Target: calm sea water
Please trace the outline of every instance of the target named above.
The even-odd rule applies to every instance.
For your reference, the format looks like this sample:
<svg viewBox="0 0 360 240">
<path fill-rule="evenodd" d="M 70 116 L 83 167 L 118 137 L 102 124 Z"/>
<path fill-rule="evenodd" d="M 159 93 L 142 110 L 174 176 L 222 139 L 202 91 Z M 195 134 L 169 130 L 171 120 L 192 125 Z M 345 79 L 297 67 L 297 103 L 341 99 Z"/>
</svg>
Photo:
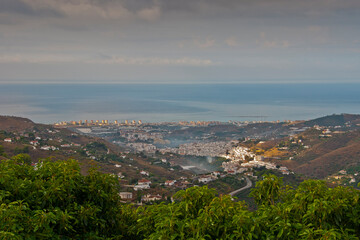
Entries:
<svg viewBox="0 0 360 240">
<path fill-rule="evenodd" d="M 102 119 L 123 121 L 128 120 L 140 120 L 148 122 L 192 120 L 242 121 L 249 120 L 287 120 L 310 119 L 336 113 L 360 113 L 360 84 L 255 84 L 199 85 L 120 85 L 0 85 L 0 115 L 10 115 L 27 117 L 37 122 L 46 123 L 52 123 L 60 121 Z"/>
</svg>

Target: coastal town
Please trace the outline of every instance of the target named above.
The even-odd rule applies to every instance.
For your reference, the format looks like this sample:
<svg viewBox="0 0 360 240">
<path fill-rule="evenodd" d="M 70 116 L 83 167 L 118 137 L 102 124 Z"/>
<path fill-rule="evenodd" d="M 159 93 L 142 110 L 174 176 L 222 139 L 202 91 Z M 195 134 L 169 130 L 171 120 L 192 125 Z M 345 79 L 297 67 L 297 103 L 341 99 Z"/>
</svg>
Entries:
<svg viewBox="0 0 360 240">
<path fill-rule="evenodd" d="M 193 142 L 182 143 L 175 147 L 166 146 L 171 140 L 167 139 L 167 133 L 178 130 L 184 130 L 187 124 L 194 124 L 189 122 L 170 128 L 165 124 L 156 124 L 164 126 L 156 131 L 148 126 L 139 129 L 133 128 L 120 129 L 119 137 L 127 142 L 119 144 L 114 139 L 111 143 L 126 147 L 117 153 L 105 144 L 97 141 L 88 141 L 86 135 L 99 132 L 102 127 L 101 132 L 109 132 L 111 128 L 96 126 L 85 128 L 80 128 L 71 131 L 57 124 L 50 126 L 44 125 L 33 127 L 31 131 L 25 130 L 18 132 L 3 132 L 2 144 L 7 147 L 16 146 L 17 153 L 29 153 L 42 156 L 58 154 L 69 156 L 75 156 L 79 159 L 83 158 L 105 163 L 113 176 L 119 179 L 123 190 L 119 194 L 124 201 L 143 203 L 164 200 L 172 193 L 180 189 L 185 189 L 197 185 L 209 184 L 213 182 L 229 179 L 239 183 L 235 186 L 243 187 L 244 181 L 243 176 L 251 177 L 255 182 L 257 177 L 253 175 L 252 169 L 261 165 L 259 161 L 255 164 L 249 160 L 256 157 L 249 149 L 238 147 L 239 141 L 235 140 L 209 141 L 209 137 L 216 134 L 206 134 L 192 138 Z M 198 157 L 222 158 L 222 165 L 213 170 L 202 169 L 202 173 L 197 174 L 191 170 L 195 167 L 190 163 L 182 161 L 178 162 L 176 156 L 181 156 L 185 158 Z M 159 166 L 169 172 L 168 178 L 157 178 L 147 164 Z M 141 154 L 152 155 L 151 161 L 141 166 L 136 163 L 141 159 Z M 221 126 L 225 123 L 207 122 L 209 123 L 199 123 L 198 127 L 205 125 Z M 32 162 L 34 168 L 39 168 L 38 162 Z M 226 122 L 226 126 L 232 125 Z M 242 166 L 246 162 L 248 166 Z M 232 192 L 237 188 L 231 188 Z M 263 166 L 270 166 L 268 163 Z M 108 133 L 103 136 L 108 137 Z M 25 147 L 20 148 L 20 144 Z M 263 162 L 261 158 L 256 158 Z"/>
<path fill-rule="evenodd" d="M 153 201 L 166 201 L 176 191 L 194 186 L 209 185 L 216 188 L 223 193 L 229 193 L 243 188 L 249 181 L 253 183 L 259 180 L 260 174 L 267 171 L 292 178 L 294 171 L 282 163 L 290 163 L 301 153 L 310 149 L 316 144 L 322 141 L 327 141 L 347 133 L 349 128 L 356 129 L 359 124 L 347 122 L 343 125 L 323 126 L 316 124 L 309 126 L 296 121 L 290 122 L 209 122 L 145 123 L 141 121 L 130 121 L 121 123 L 104 121 L 80 121 L 64 122 L 51 125 L 37 125 L 29 130 L 15 131 L 5 131 L 1 133 L 2 140 L 1 144 L 15 153 L 27 153 L 37 156 L 60 156 L 93 161 L 101 163 L 106 172 L 118 179 L 121 186 L 120 195 L 123 201 L 131 202 L 139 204 L 149 203 Z M 330 184 L 355 185 L 359 180 L 359 171 L 354 168 L 347 168 L 330 174 L 326 179 Z M 39 167 L 36 162 L 32 162 L 35 168 Z M 276 136 L 280 136 L 281 141 L 276 140 Z"/>
</svg>

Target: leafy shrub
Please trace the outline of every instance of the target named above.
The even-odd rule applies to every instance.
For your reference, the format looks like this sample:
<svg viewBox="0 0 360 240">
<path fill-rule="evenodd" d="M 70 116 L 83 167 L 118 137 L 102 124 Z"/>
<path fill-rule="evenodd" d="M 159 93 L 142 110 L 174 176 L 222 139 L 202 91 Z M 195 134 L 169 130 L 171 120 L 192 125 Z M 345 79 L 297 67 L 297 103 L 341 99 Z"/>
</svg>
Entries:
<svg viewBox="0 0 360 240">
<path fill-rule="evenodd" d="M 27 163 L 29 157 L 21 153 L 9 160 L 3 160 L 0 165 L 0 239 L 358 239 L 360 235 L 360 216 L 359 191 L 348 187 L 328 188 L 323 181 L 308 180 L 302 183 L 295 189 L 283 185 L 282 180 L 274 175 L 265 175 L 263 180 L 258 182 L 251 193 L 258 205 L 258 210 L 250 212 L 243 202 L 236 202 L 228 195 L 217 195 L 214 189 L 203 187 L 193 187 L 176 193 L 169 204 L 162 203 L 135 208 L 130 205 L 121 204 L 118 193 L 119 189 L 118 179 L 114 176 L 103 174 L 92 168 L 86 176 L 80 174 L 80 167 L 76 160 L 60 161 L 42 160 L 34 167 Z"/>
<path fill-rule="evenodd" d="M 6 160 L 1 163 L 0 176 L 0 238 L 11 239 L 15 236 L 20 239 L 80 239 L 118 237 L 123 236 L 125 238 L 129 237 L 127 229 L 136 220 L 133 209 L 129 206 L 120 205 L 118 192 L 119 188 L 117 178 L 110 175 L 100 173 L 94 169 L 90 170 L 88 176 L 81 175 L 79 164 L 75 160 L 57 161 L 44 160 L 38 163 L 35 168 L 28 164 L 22 164 L 25 157 L 18 155 L 11 160 Z"/>
</svg>

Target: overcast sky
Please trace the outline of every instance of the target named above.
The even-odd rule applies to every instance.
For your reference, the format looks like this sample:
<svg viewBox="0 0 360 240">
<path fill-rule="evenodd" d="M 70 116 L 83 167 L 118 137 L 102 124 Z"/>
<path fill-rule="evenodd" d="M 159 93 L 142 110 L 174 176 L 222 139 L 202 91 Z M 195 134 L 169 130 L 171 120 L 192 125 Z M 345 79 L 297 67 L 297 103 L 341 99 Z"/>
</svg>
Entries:
<svg viewBox="0 0 360 240">
<path fill-rule="evenodd" d="M 0 0 L 0 83 L 142 83 L 217 83 L 328 82 L 360 82 L 360 0 L 354 0 L 152 0 Z"/>
</svg>

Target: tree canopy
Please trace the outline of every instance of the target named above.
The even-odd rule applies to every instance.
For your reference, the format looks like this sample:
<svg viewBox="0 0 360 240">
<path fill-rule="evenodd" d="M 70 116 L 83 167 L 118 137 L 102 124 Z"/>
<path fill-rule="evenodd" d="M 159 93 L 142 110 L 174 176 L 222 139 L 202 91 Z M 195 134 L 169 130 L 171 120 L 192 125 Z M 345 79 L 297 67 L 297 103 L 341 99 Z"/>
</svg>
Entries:
<svg viewBox="0 0 360 240">
<path fill-rule="evenodd" d="M 118 193 L 119 185 L 116 177 L 98 172 L 96 169 L 91 169 L 88 175 L 84 176 L 80 172 L 80 167 L 78 162 L 74 160 L 62 161 L 42 160 L 35 167 L 28 164 L 23 164 L 22 156 L 18 155 L 9 160 L 2 161 L 0 171 L 0 239 L 95 239 L 128 237 L 126 227 L 133 223 L 125 223 L 121 221 L 131 221 L 131 215 L 128 220 L 127 210 L 130 206 L 120 204 Z"/>
<path fill-rule="evenodd" d="M 138 207 L 120 203 L 119 193 L 119 182 L 116 176 L 101 173 L 94 168 L 90 169 L 87 175 L 81 175 L 79 162 L 72 160 L 65 161 L 43 160 L 33 167 L 25 153 L 8 160 L 2 160 L 0 167 L 0 239 L 7 239 L 358 239 L 360 235 L 360 216 L 359 191 L 350 187 L 328 188 L 324 182 L 313 180 L 304 181 L 295 189 L 284 185 L 281 178 L 271 175 L 264 175 L 262 180 L 257 183 L 251 194 L 257 204 L 257 210 L 250 212 L 244 202 L 236 202 L 228 195 L 218 195 L 215 190 L 205 187 L 194 187 L 177 192 L 173 197 L 173 202 L 168 204 L 164 203 Z"/>
</svg>

